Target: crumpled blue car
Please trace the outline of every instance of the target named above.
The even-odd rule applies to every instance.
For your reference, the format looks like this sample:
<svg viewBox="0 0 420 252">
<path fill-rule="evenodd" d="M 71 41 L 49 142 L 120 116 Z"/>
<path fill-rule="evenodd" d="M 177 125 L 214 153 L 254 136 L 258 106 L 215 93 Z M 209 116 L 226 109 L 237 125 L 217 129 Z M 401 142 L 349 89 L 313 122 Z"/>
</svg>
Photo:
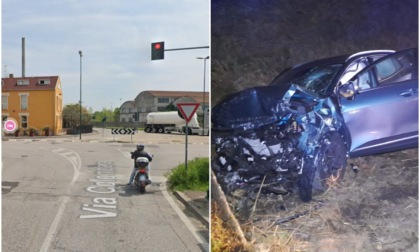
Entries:
<svg viewBox="0 0 420 252">
<path fill-rule="evenodd" d="M 396 52 L 389 50 L 366 51 L 351 55 L 341 56 L 314 61 L 296 66 L 282 73 L 268 85 L 250 88 L 228 96 L 212 109 L 212 140 L 215 150 L 212 160 L 212 168 L 224 190 L 228 193 L 239 188 L 246 188 L 249 194 L 259 190 L 268 193 L 289 194 L 296 190 L 302 201 L 306 202 L 311 200 L 314 191 L 325 191 L 328 187 L 329 183 L 343 178 L 347 164 L 347 158 L 362 156 L 418 147 L 418 48 Z"/>
</svg>

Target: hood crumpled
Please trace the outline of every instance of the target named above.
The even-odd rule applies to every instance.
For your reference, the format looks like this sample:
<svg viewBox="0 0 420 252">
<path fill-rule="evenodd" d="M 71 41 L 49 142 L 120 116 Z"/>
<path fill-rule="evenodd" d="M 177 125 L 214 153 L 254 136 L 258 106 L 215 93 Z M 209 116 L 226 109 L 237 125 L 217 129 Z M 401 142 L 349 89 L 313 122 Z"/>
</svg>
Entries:
<svg viewBox="0 0 420 252">
<path fill-rule="evenodd" d="M 314 93 L 292 84 L 293 85 L 271 86 L 266 86 L 249 88 L 229 96 L 212 109 L 212 128 L 218 130 L 218 129 L 227 130 L 240 129 L 244 130 L 255 129 L 278 122 L 287 114 L 291 112 L 299 114 L 304 114 L 314 109 L 320 98 Z"/>
</svg>

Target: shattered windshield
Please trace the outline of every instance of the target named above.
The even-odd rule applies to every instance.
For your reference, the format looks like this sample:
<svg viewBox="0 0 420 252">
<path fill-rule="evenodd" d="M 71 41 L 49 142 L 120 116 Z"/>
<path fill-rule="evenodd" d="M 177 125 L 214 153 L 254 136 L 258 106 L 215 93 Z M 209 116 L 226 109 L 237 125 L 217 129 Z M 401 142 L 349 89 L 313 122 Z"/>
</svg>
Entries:
<svg viewBox="0 0 420 252">
<path fill-rule="evenodd" d="M 286 72 L 275 79 L 270 85 L 296 84 L 309 90 L 321 95 L 325 94 L 334 78 L 337 74 L 341 68 L 342 64 L 333 64 L 331 65 L 315 66 L 307 68 L 302 67 L 302 68 L 299 67 Z"/>
</svg>

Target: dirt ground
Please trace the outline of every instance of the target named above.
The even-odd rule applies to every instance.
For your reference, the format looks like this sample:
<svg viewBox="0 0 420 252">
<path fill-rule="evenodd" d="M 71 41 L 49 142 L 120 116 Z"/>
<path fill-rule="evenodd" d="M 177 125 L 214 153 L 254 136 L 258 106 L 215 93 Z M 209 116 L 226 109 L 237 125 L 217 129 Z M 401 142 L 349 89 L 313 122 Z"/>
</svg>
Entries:
<svg viewBox="0 0 420 252">
<path fill-rule="evenodd" d="M 294 195 L 283 197 L 271 195 L 261 195 L 253 202 L 248 202 L 249 207 L 238 207 L 241 203 L 240 191 L 227 198 L 231 208 L 239 222 L 246 238 L 255 251 L 318 251 L 322 252 L 351 251 L 418 251 L 418 148 L 402 151 L 353 159 L 349 160 L 344 180 L 339 183 L 333 182 L 329 190 L 323 194 L 316 194 L 310 203 L 303 203 Z"/>
</svg>

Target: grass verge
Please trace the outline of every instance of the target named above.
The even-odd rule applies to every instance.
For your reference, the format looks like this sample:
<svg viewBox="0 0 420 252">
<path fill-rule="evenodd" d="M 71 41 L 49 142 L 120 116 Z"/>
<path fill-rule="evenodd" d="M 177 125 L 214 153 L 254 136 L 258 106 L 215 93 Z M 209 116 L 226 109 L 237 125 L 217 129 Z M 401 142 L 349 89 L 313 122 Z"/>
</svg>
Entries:
<svg viewBox="0 0 420 252">
<path fill-rule="evenodd" d="M 209 158 L 196 158 L 187 162 L 187 170 L 185 167 L 185 163 L 180 164 L 175 168 L 168 173 L 164 175 L 169 180 L 167 181 L 169 189 L 173 191 L 183 191 L 188 190 L 203 191 L 207 191 L 209 188 Z"/>
</svg>

